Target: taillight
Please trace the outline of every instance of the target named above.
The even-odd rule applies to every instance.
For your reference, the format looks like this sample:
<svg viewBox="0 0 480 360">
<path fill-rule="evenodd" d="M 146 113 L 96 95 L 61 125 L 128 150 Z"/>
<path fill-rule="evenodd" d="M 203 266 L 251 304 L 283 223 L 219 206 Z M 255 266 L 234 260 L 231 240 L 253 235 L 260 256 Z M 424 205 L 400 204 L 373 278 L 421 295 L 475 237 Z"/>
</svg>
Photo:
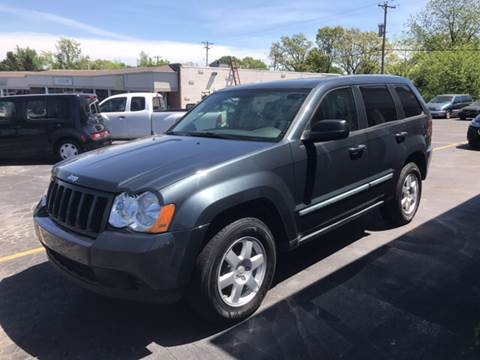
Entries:
<svg viewBox="0 0 480 360">
<path fill-rule="evenodd" d="M 108 137 L 109 133 L 109 131 L 108 130 L 104 130 L 104 131 L 93 133 L 90 135 L 91 139 L 95 141 L 98 140 Z"/>
<path fill-rule="evenodd" d="M 426 135 L 430 137 L 432 136 L 433 132 L 433 121 L 431 117 L 429 117 L 427 121 L 427 128 Z"/>
</svg>

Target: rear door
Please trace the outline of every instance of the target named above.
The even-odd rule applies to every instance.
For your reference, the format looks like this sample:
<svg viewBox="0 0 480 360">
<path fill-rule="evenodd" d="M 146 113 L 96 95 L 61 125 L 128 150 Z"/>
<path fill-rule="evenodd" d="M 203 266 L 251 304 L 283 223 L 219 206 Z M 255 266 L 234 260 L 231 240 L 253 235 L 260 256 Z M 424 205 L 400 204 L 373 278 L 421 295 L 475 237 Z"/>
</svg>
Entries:
<svg viewBox="0 0 480 360">
<path fill-rule="evenodd" d="M 150 106 L 151 98 L 147 98 L 144 96 L 131 96 L 129 105 L 129 110 L 125 115 L 127 119 L 129 138 L 137 138 L 149 135 L 151 135 L 152 126 L 151 121 L 151 111 Z"/>
<path fill-rule="evenodd" d="M 18 116 L 17 131 L 18 140 L 22 143 L 22 147 L 19 152 L 23 158 L 37 158 L 47 156 L 50 149 L 50 144 L 49 142 L 50 134 L 54 132 L 58 126 L 56 119 L 48 120 L 47 103 L 47 96 L 33 96 L 22 99 L 22 116 Z"/>
<path fill-rule="evenodd" d="M 100 104 L 100 111 L 104 119 L 105 125 L 109 130 L 113 139 L 128 139 L 129 137 L 128 126 L 126 117 L 127 101 L 127 96 L 122 96 L 108 99 Z"/>
<path fill-rule="evenodd" d="M 370 189 L 370 195 L 375 198 L 383 198 L 384 194 L 389 194 L 393 188 L 406 157 L 406 150 L 405 141 L 407 136 L 405 124 L 397 112 L 397 107 L 393 97 L 389 86 L 385 85 L 358 86 L 357 89 L 362 100 L 363 112 L 368 124 L 368 128 L 366 132 L 369 160 L 369 177 L 370 181 L 373 185 Z"/>
<path fill-rule="evenodd" d="M 367 138 L 359 123 L 359 115 L 352 87 L 342 87 L 330 91 L 324 97 L 307 127 L 317 122 L 328 119 L 332 120 L 337 119 L 349 121 L 351 131 L 349 137 L 345 139 L 314 143 L 305 142 L 300 148 L 293 151 L 306 152 L 307 156 L 307 171 L 304 177 L 305 181 L 303 204 L 299 205 L 297 223 L 302 234 L 315 233 L 338 220 L 365 207 L 368 200 L 368 194 L 364 191 L 369 185 L 365 187 L 368 176 L 369 152 L 366 147 Z M 301 164 L 296 163 L 296 172 L 301 173 L 302 169 Z M 300 158 L 299 154 L 294 154 L 294 158 Z"/>
<path fill-rule="evenodd" d="M 0 100 L 0 160 L 14 160 L 18 155 L 18 150 L 21 146 L 21 145 L 17 138 L 16 120 L 17 110 L 16 102 L 13 100 Z"/>
</svg>

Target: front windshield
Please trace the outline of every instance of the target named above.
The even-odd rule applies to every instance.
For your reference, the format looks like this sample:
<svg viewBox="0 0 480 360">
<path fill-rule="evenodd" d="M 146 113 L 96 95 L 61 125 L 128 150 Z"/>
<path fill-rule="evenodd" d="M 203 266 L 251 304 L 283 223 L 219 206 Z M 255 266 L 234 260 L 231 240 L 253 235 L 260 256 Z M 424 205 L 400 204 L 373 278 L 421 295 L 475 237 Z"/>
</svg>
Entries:
<svg viewBox="0 0 480 360">
<path fill-rule="evenodd" d="M 310 89 L 261 89 L 257 90 L 238 90 L 221 92 L 213 94 L 203 101 L 189 113 L 173 128 L 166 134 L 189 136 L 216 137 L 221 138 L 267 141 L 277 141 L 283 137 L 310 90 Z"/>
<path fill-rule="evenodd" d="M 453 98 L 452 96 L 436 96 L 429 102 L 434 103 L 444 103 L 451 102 Z"/>
</svg>

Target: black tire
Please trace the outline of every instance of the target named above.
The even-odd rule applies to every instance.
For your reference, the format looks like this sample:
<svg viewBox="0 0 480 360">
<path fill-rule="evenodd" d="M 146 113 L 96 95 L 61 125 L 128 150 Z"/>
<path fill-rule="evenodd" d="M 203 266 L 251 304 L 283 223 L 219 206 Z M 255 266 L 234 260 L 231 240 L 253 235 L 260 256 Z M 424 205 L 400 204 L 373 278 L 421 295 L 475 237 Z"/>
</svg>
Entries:
<svg viewBox="0 0 480 360">
<path fill-rule="evenodd" d="M 212 237 L 203 249 L 197 259 L 192 281 L 187 298 L 190 306 L 206 320 L 216 323 L 226 323 L 239 321 L 246 318 L 255 312 L 260 305 L 271 285 L 276 267 L 276 250 L 274 238 L 268 227 L 261 220 L 254 218 L 244 218 L 233 222 L 225 227 Z M 238 244 L 239 239 L 254 238 L 260 242 L 265 252 L 265 264 L 263 268 L 263 280 L 250 301 L 242 306 L 231 307 L 222 296 L 218 283 L 221 272 L 224 268 L 227 254 L 232 248 L 232 244 Z M 238 279 L 236 271 L 229 268 L 228 272 L 235 274 L 234 279 Z M 252 291 L 245 285 L 240 293 Z M 233 291 L 234 282 L 231 289 Z"/>
<path fill-rule="evenodd" d="M 465 115 L 460 115 L 459 119 L 460 117 L 460 120 L 466 120 L 467 119 Z"/>
<path fill-rule="evenodd" d="M 53 149 L 54 153 L 54 157 L 56 161 L 61 161 L 66 159 L 62 153 L 62 148 L 69 145 L 74 146 L 77 150 L 77 155 L 83 152 L 83 150 L 80 145 L 75 139 L 69 138 L 63 138 L 56 142 Z"/>
<path fill-rule="evenodd" d="M 393 199 L 384 204 L 382 208 L 382 215 L 388 222 L 395 226 L 401 226 L 410 223 L 414 217 L 418 209 L 420 203 L 422 190 L 422 183 L 420 170 L 415 163 L 408 163 L 403 168 L 398 179 L 395 189 L 395 194 Z M 416 179 L 418 186 L 418 190 L 415 196 L 415 202 L 413 210 L 411 212 L 407 212 L 402 205 L 403 191 L 404 183 L 409 175 L 413 175 Z"/>
</svg>

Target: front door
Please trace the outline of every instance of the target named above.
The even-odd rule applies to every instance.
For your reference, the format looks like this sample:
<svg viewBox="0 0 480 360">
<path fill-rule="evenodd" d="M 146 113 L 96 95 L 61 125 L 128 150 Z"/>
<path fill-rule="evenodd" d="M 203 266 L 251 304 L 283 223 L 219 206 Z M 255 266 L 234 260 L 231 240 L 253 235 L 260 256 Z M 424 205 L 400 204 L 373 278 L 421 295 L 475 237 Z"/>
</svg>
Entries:
<svg viewBox="0 0 480 360">
<path fill-rule="evenodd" d="M 100 106 L 100 111 L 102 115 L 105 125 L 110 132 L 113 139 L 129 139 L 128 126 L 126 116 L 127 96 L 120 96 L 118 97 L 111 98 L 103 102 Z"/>
<path fill-rule="evenodd" d="M 333 120 L 337 119 L 349 121 L 351 131 L 349 137 L 344 139 L 315 143 L 304 142 L 298 149 L 294 149 L 294 158 L 300 159 L 302 151 L 306 153 L 306 167 L 302 161 L 295 163 L 295 172 L 298 173 L 298 178 L 305 179 L 302 197 L 302 202 L 297 208 L 297 219 L 300 232 L 305 236 L 318 230 L 327 227 L 343 218 L 360 211 L 368 201 L 369 153 L 367 146 L 367 138 L 360 126 L 360 118 L 357 108 L 352 87 L 345 87 L 330 91 L 324 97 L 309 124 L 328 119 Z"/>
<path fill-rule="evenodd" d="M 129 136 L 131 138 L 137 138 L 146 136 L 151 135 L 151 116 L 149 108 L 148 108 L 145 96 L 134 96 L 130 99 L 129 110 L 126 114 Z"/>
</svg>

